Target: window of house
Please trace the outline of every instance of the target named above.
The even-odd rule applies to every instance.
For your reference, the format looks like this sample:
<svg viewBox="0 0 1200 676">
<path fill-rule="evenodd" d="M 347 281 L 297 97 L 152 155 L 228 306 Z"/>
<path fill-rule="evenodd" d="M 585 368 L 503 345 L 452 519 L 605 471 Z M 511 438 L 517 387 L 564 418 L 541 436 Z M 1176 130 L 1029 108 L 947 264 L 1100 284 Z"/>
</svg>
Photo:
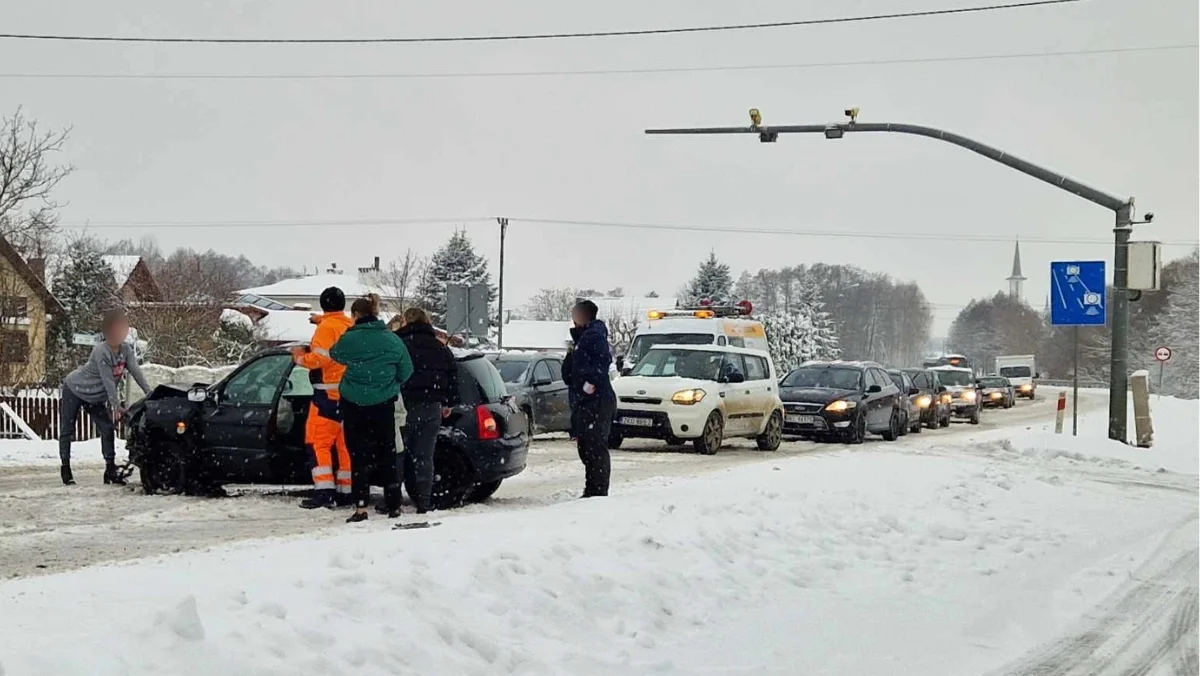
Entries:
<svg viewBox="0 0 1200 676">
<path fill-rule="evenodd" d="M 13 364 L 23 364 L 29 361 L 29 346 L 28 335 L 25 331 L 5 330 L 0 333 L 0 363 Z"/>
<path fill-rule="evenodd" d="M 0 297 L 0 317 L 5 318 L 24 318 L 28 317 L 28 301 L 27 297 L 19 296 L 4 295 Z"/>
</svg>

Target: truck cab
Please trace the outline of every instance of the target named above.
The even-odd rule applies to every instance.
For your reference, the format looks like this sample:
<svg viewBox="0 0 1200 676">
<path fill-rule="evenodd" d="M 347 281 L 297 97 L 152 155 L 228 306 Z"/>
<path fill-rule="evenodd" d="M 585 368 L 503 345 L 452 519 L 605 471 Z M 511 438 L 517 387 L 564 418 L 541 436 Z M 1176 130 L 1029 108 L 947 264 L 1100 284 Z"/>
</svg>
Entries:
<svg viewBox="0 0 1200 676">
<path fill-rule="evenodd" d="M 747 300 L 732 306 L 718 306 L 707 304 L 668 310 L 652 310 L 647 313 L 647 321 L 638 327 L 627 355 L 624 355 L 622 373 L 627 374 L 655 345 L 714 345 L 720 347 L 726 346 L 768 352 L 768 345 L 763 324 L 751 316 L 753 307 Z"/>
</svg>

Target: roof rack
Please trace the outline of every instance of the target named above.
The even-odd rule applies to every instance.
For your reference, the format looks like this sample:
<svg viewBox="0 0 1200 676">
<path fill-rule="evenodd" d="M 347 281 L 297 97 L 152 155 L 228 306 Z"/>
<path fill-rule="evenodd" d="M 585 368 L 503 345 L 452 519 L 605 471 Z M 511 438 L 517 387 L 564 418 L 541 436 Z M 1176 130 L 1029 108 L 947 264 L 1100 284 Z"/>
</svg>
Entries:
<svg viewBox="0 0 1200 676">
<path fill-rule="evenodd" d="M 732 305 L 716 305 L 708 301 L 701 301 L 695 305 L 684 306 L 671 310 L 650 310 L 647 315 L 651 320 L 664 318 L 681 317 L 709 318 L 748 317 L 753 312 L 753 306 L 750 301 L 744 300 Z"/>
</svg>

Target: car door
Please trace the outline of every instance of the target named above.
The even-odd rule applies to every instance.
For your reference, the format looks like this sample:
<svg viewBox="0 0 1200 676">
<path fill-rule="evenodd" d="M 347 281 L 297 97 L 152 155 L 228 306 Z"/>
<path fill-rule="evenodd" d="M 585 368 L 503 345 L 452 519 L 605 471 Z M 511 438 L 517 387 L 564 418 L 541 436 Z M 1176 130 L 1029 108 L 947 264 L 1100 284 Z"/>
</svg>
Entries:
<svg viewBox="0 0 1200 676">
<path fill-rule="evenodd" d="M 248 361 L 217 388 L 215 402 L 206 408 L 203 428 L 205 444 L 210 451 L 214 469 L 222 476 L 247 480 L 273 480 L 275 468 L 272 461 L 271 441 L 275 431 L 276 408 L 293 364 L 291 354 L 268 354 Z"/>
<path fill-rule="evenodd" d="M 884 372 L 874 368 L 870 368 L 866 371 L 868 385 L 877 391 L 869 391 L 867 396 L 868 412 L 868 426 L 874 430 L 882 429 L 888 426 L 891 413 L 890 406 L 892 400 L 889 394 L 889 388 L 896 389 Z"/>
<path fill-rule="evenodd" d="M 765 358 L 752 355 L 744 355 L 743 359 L 746 367 L 746 382 L 750 386 L 752 401 L 751 405 L 755 415 L 752 426 L 754 432 L 762 432 L 770 416 L 775 410 L 776 383 L 771 379 L 769 366 Z"/>
<path fill-rule="evenodd" d="M 723 358 L 719 373 L 722 381 L 721 394 L 725 401 L 726 420 L 725 425 L 727 436 L 742 435 L 749 433 L 754 425 L 760 412 L 756 408 L 751 384 L 747 379 L 746 366 L 742 355 L 734 353 L 726 353 Z"/>
<path fill-rule="evenodd" d="M 568 387 L 563 381 L 561 372 L 562 362 L 556 358 L 550 358 L 545 361 L 550 373 L 551 384 L 546 388 L 550 394 L 548 407 L 552 415 L 549 421 L 555 431 L 567 431 L 570 427 L 571 416 Z"/>
<path fill-rule="evenodd" d="M 548 431 L 554 428 L 554 421 L 556 416 L 555 405 L 555 386 L 550 369 L 546 360 L 537 360 L 529 373 L 528 387 L 535 420 L 539 430 Z"/>
</svg>

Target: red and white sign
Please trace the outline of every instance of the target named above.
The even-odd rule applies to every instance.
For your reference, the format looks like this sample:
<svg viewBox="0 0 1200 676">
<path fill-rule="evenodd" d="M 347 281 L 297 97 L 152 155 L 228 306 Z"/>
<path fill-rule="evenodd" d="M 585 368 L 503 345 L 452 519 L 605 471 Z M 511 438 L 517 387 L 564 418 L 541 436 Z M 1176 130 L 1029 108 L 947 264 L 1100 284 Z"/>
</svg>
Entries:
<svg viewBox="0 0 1200 676">
<path fill-rule="evenodd" d="M 1171 360 L 1172 352 L 1170 348 L 1165 346 L 1160 346 L 1155 351 L 1154 356 L 1157 361 L 1164 362 Z"/>
</svg>

